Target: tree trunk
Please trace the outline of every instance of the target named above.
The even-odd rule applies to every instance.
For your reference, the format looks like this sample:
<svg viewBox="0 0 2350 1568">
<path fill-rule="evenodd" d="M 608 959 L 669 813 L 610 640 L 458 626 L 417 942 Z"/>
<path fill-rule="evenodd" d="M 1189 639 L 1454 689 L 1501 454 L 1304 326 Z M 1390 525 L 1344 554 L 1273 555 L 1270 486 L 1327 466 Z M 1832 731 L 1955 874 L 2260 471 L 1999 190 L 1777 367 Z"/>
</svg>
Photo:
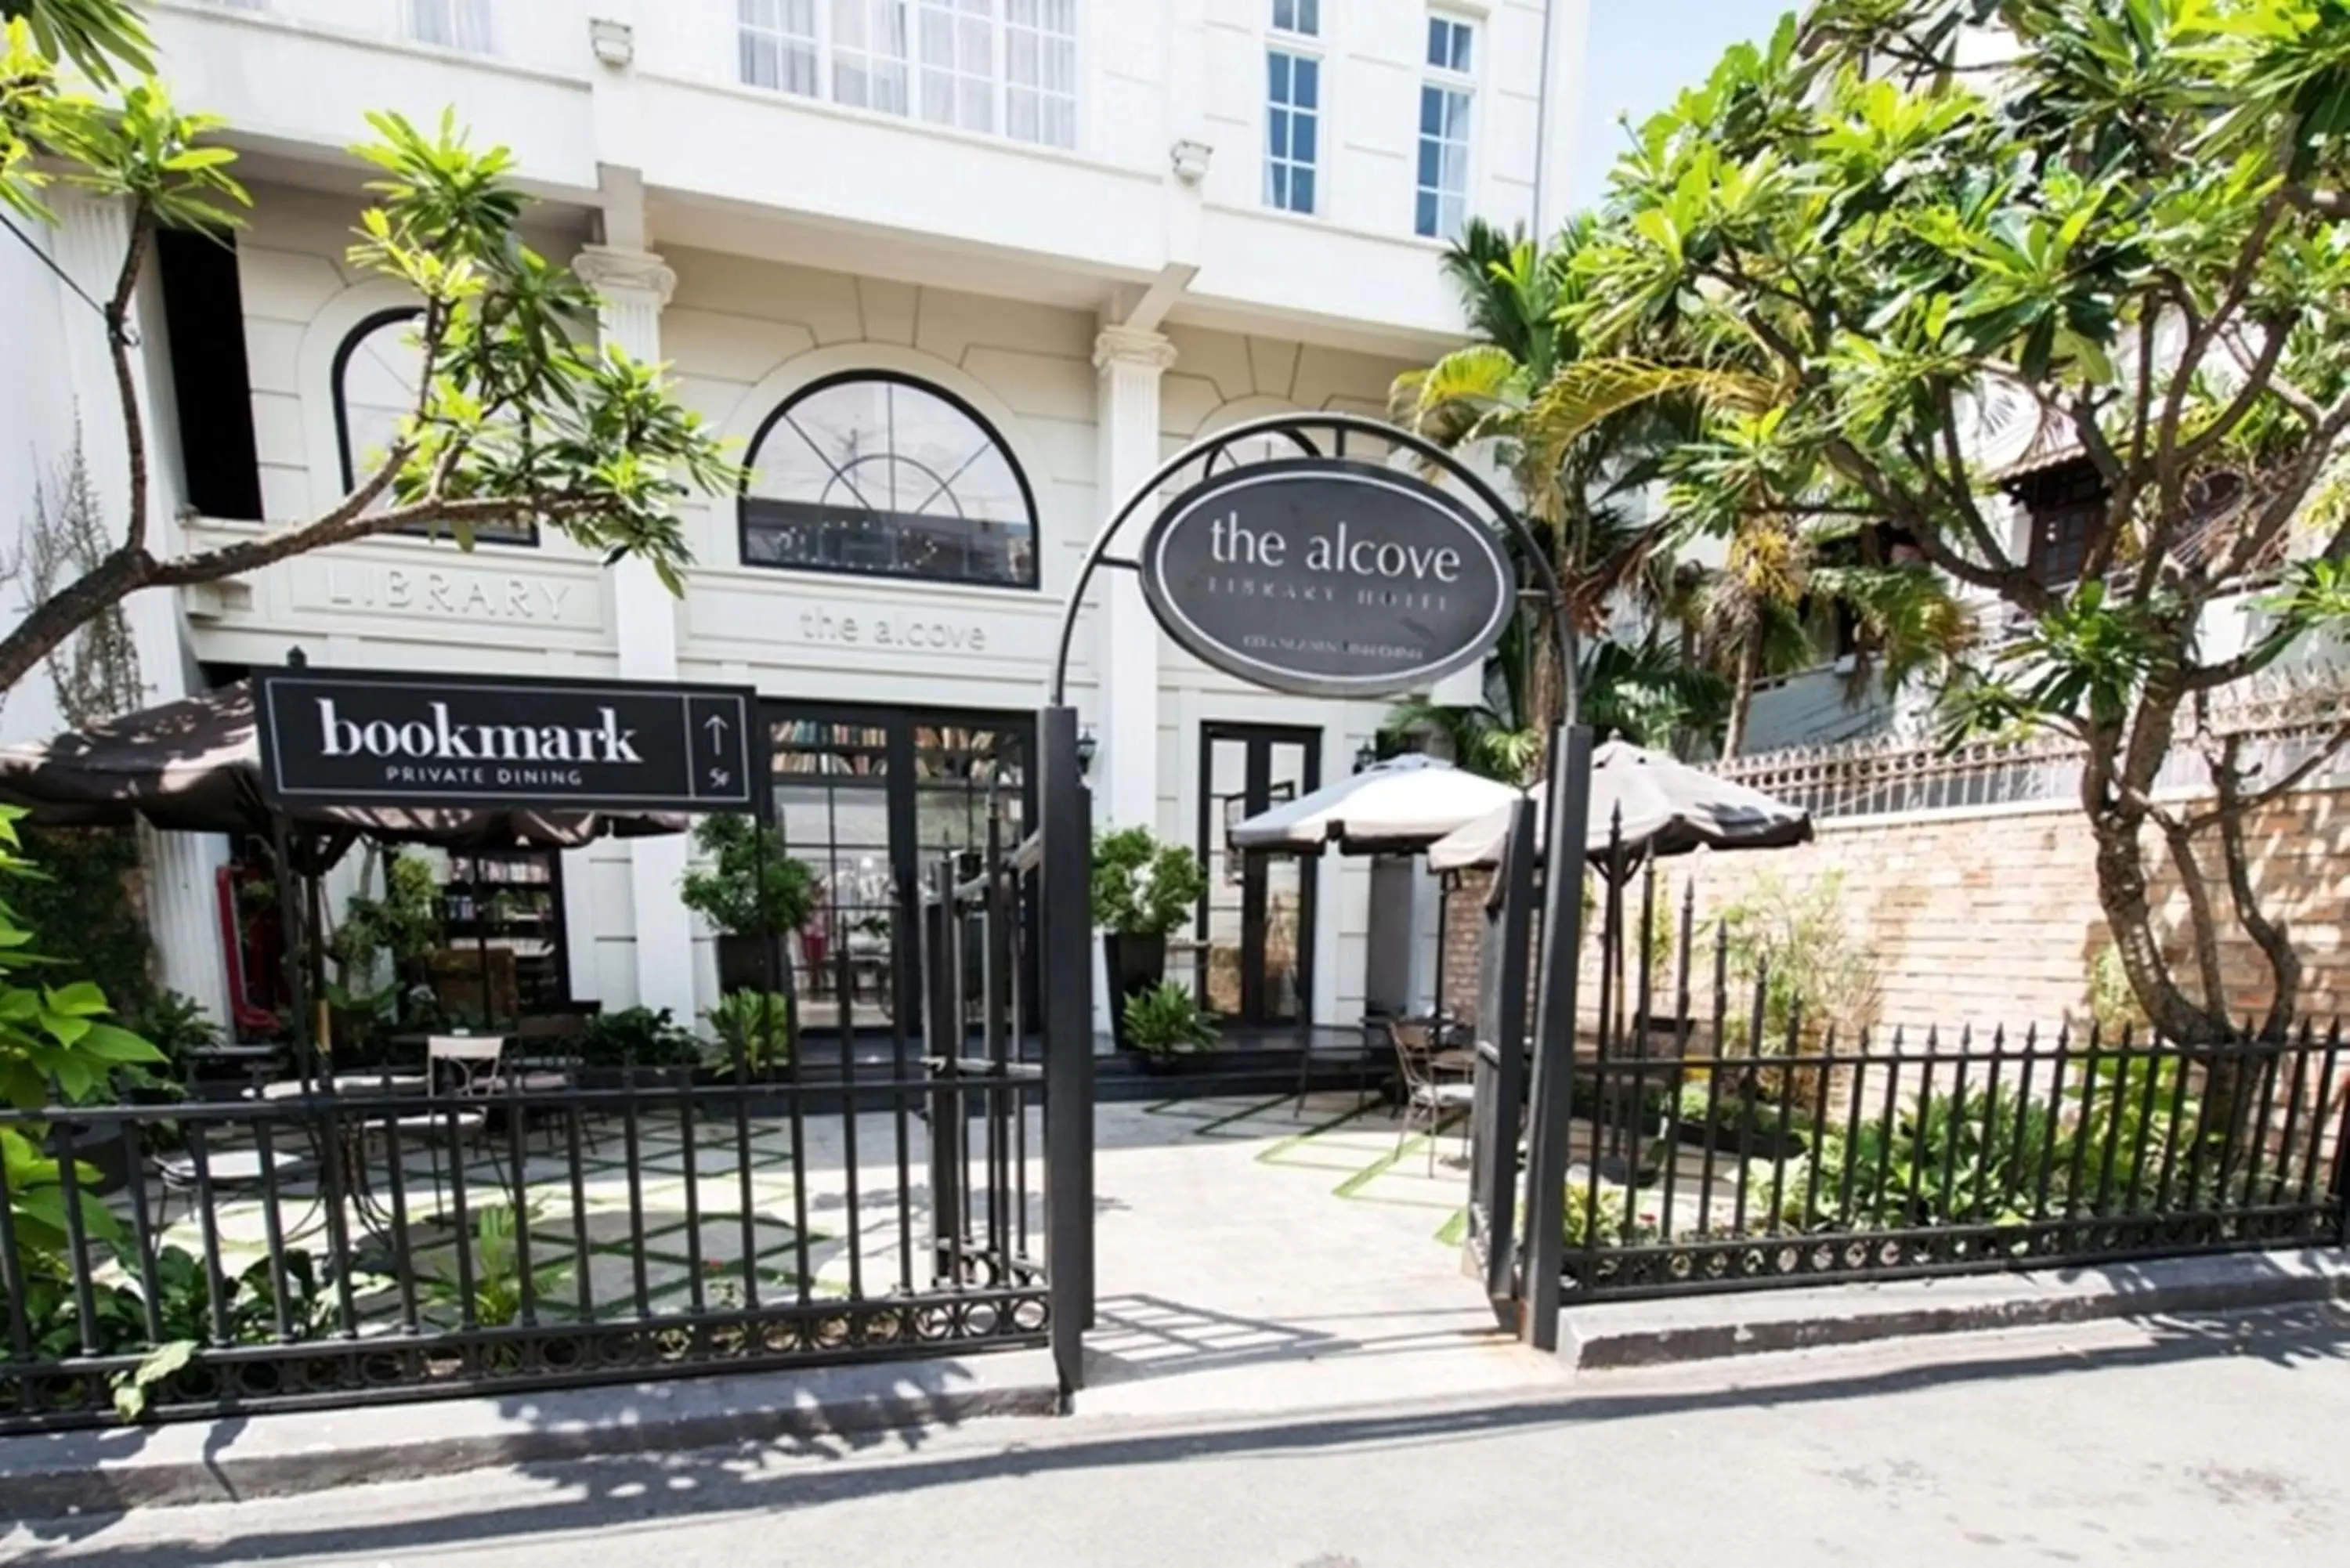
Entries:
<svg viewBox="0 0 2350 1568">
<path fill-rule="evenodd" d="M 2138 817 L 2130 813 L 2113 811 L 2101 814 L 2092 823 L 2096 844 L 2095 867 L 2099 900 L 2132 989 L 2157 1033 L 2184 1046 L 2216 1044 L 2227 1036 L 2224 998 L 2213 1008 L 2199 1007 L 2176 981 L 2156 931 Z"/>
<path fill-rule="evenodd" d="M 1759 679 L 1765 633 L 1764 624 L 1759 616 L 1742 638 L 1733 680 L 1731 700 L 1725 725 L 1721 761 L 1731 761 L 1743 750 L 1755 686 Z"/>
<path fill-rule="evenodd" d="M 145 550 L 118 549 L 85 575 L 35 607 L 0 642 L 0 694 L 9 690 L 88 622 L 146 584 L 156 565 Z"/>
</svg>

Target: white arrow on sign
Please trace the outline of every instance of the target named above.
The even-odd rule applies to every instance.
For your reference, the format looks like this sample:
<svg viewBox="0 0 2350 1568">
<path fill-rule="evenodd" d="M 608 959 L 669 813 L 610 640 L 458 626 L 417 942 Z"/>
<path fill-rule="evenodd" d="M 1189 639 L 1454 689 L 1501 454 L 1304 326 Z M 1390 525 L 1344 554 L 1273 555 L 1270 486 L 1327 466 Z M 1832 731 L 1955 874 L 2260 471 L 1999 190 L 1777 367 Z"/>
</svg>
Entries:
<svg viewBox="0 0 2350 1568">
<path fill-rule="evenodd" d="M 730 727 L 727 721 L 722 715 L 712 714 L 705 720 L 705 727 L 712 735 L 713 755 L 723 753 L 725 734 Z"/>
</svg>

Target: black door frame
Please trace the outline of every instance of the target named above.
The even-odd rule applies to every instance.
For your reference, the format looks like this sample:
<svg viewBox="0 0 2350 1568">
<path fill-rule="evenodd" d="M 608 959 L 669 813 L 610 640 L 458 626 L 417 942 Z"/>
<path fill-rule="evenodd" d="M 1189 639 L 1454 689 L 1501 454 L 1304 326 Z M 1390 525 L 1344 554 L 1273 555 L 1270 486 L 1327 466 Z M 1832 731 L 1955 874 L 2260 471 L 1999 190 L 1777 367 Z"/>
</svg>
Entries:
<svg viewBox="0 0 2350 1568">
<path fill-rule="evenodd" d="M 1308 1025 L 1313 1018 L 1319 857 L 1301 857 L 1299 926 L 1295 982 L 1298 1017 L 1290 1021 L 1266 1017 L 1264 962 L 1268 856 L 1253 854 L 1243 856 L 1243 876 L 1240 1013 L 1234 1021 L 1244 1026 L 1266 1026 L 1279 1022 Z M 1204 720 L 1200 732 L 1198 848 L 1204 865 L 1209 862 L 1214 834 L 1223 830 L 1216 813 L 1215 759 L 1218 742 L 1239 742 L 1247 748 L 1243 790 L 1247 811 L 1253 815 L 1270 805 L 1272 747 L 1296 744 L 1304 747 L 1304 794 L 1320 788 L 1322 732 L 1318 727 Z M 1195 986 L 1203 1002 L 1206 996 L 1211 885 L 1195 915 L 1194 936 L 1201 941 Z"/>
<path fill-rule="evenodd" d="M 769 759 L 775 751 L 775 728 L 780 722 L 870 727 L 884 732 L 883 792 L 889 840 L 888 856 L 891 884 L 891 1023 L 886 1031 L 876 1027 L 870 1032 L 919 1040 L 922 1025 L 923 985 L 916 963 L 899 961 L 899 956 L 918 952 L 920 890 L 926 868 L 920 859 L 915 784 L 915 731 L 920 727 L 958 727 L 989 730 L 1015 736 L 1024 749 L 1020 805 L 1024 826 L 1036 822 L 1036 717 L 1035 711 L 768 697 L 760 703 L 760 718 L 767 727 Z M 1033 997 L 1035 988 L 1031 983 L 1023 989 Z"/>
</svg>

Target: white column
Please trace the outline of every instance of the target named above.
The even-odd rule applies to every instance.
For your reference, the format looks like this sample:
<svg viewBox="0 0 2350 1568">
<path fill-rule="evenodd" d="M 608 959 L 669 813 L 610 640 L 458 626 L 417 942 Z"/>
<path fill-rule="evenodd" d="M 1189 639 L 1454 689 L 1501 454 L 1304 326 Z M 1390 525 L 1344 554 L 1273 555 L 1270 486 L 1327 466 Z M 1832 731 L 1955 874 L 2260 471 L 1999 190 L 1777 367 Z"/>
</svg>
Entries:
<svg viewBox="0 0 2350 1568">
<path fill-rule="evenodd" d="M 681 835 L 633 841 L 629 846 L 638 999 L 642 1005 L 671 1008 L 681 1023 L 691 1024 L 695 1011 L 692 937 L 688 913 L 678 899 L 678 884 L 686 865 L 687 839 Z M 575 258 L 574 272 L 600 296 L 599 321 L 604 339 L 641 362 L 660 358 L 660 315 L 674 289 L 675 274 L 652 254 L 589 245 Z M 669 680 L 677 678 L 676 603 L 648 565 L 632 558 L 619 563 L 610 574 L 620 675 L 626 679 Z"/>
<path fill-rule="evenodd" d="M 139 834 L 146 888 L 146 909 L 161 984 L 190 996 L 217 1020 L 226 1020 L 227 984 L 216 910 L 214 870 L 226 858 L 226 839 L 218 836 L 153 832 L 142 827 Z M 81 301 L 67 299 L 68 375 L 83 456 L 109 529 L 127 527 L 130 495 L 126 423 L 103 320 Z M 129 242 L 128 211 L 119 200 L 62 190 L 54 195 L 56 260 L 93 299 L 111 297 Z M 132 596 L 122 606 L 139 662 L 144 703 L 170 701 L 190 694 L 190 670 L 176 590 L 150 589 Z M 176 454 L 161 449 L 153 389 L 168 384 L 143 340 L 128 349 L 134 391 L 139 395 L 148 475 L 147 540 L 158 556 L 172 553 L 178 544 Z M 145 264 L 151 275 L 156 264 L 151 249 Z"/>
<path fill-rule="evenodd" d="M 1159 827 L 1158 809 L 1159 633 L 1134 573 L 1118 570 L 1099 574 L 1100 760 L 1096 768 L 1097 815 L 1109 826 Z M 1176 358 L 1171 343 L 1156 332 L 1107 325 L 1097 337 L 1099 509 L 1107 516 L 1161 462 L 1159 413 L 1161 376 Z M 1116 544 L 1116 554 L 1128 555 L 1139 546 L 1151 517 L 1147 505 L 1132 519 Z"/>
</svg>

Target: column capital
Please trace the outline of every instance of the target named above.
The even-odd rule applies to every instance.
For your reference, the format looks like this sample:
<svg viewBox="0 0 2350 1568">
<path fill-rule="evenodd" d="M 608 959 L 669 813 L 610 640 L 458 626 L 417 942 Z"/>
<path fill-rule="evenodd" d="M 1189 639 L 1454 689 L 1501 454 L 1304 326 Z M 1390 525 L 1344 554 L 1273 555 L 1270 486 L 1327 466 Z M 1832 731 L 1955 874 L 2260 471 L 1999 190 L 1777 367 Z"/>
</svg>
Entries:
<svg viewBox="0 0 2350 1568">
<path fill-rule="evenodd" d="M 1097 370 L 1105 370 L 1114 364 L 1142 366 L 1160 372 L 1173 366 L 1178 354 L 1170 339 L 1157 331 L 1118 325 L 1102 326 L 1095 341 L 1094 363 Z"/>
<path fill-rule="evenodd" d="M 592 244 L 584 246 L 572 262 L 572 270 L 580 279 L 601 295 L 627 291 L 654 295 L 663 307 L 671 301 L 677 280 L 675 273 L 656 254 L 620 250 Z"/>
</svg>

